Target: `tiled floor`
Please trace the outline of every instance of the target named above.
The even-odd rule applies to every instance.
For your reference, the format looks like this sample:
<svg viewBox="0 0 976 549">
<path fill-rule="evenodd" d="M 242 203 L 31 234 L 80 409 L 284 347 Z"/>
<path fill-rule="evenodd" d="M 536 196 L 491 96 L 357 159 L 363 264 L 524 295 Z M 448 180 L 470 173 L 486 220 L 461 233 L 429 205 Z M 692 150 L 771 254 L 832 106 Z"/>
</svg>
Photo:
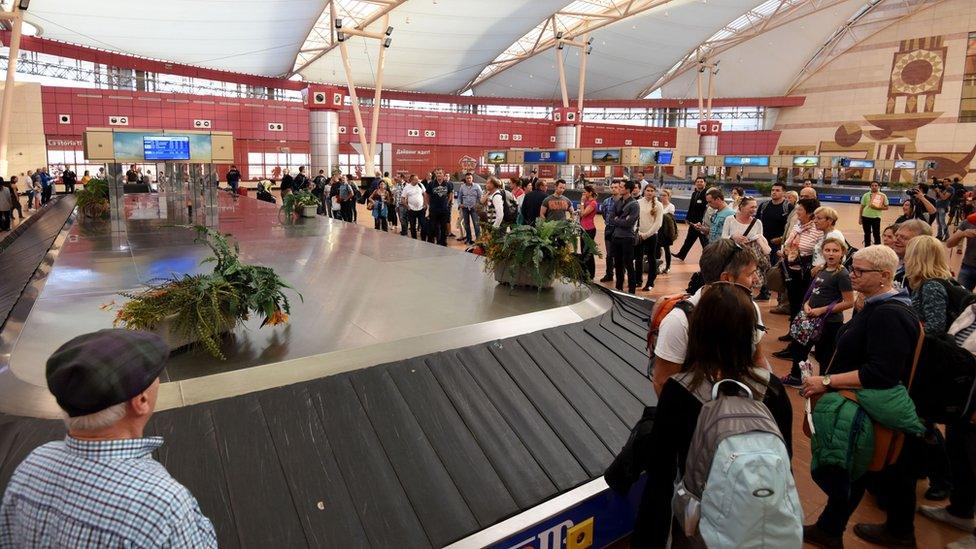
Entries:
<svg viewBox="0 0 976 549">
<path fill-rule="evenodd" d="M 805 514 L 805 523 L 811 523 L 816 519 L 826 502 L 826 497 L 811 479 L 809 465 L 811 452 L 809 441 L 801 432 L 803 400 L 791 389 L 791 397 L 795 413 L 794 438 L 794 472 Z M 670 274 L 659 276 L 652 292 L 637 292 L 641 296 L 651 298 L 683 291 L 692 273 L 697 272 L 697 262 L 701 249 L 697 244 L 685 262 L 674 259 Z M 769 302 L 760 303 L 764 322 L 769 329 L 769 335 L 764 345 L 764 350 L 777 375 L 786 374 L 790 366 L 789 362 L 771 356 L 772 352 L 779 350 L 783 346 L 774 339 L 787 331 L 787 316 L 770 314 L 769 309 L 776 304 L 774 299 Z M 964 532 L 936 523 L 918 514 L 915 523 L 918 546 L 925 548 L 943 547 L 948 543 L 965 536 Z M 847 548 L 866 547 L 876 547 L 855 537 L 849 528 L 858 522 L 882 522 L 885 515 L 874 504 L 872 496 L 867 496 L 853 516 L 844 540 Z M 860 248 L 862 239 L 861 231 L 856 221 L 857 210 L 855 206 L 829 204 L 838 210 L 841 218 L 838 228 L 844 232 L 849 242 Z M 368 210 L 360 206 L 358 223 L 372 227 L 372 219 Z M 927 481 L 920 481 L 918 485 L 919 503 L 941 505 L 923 500 L 922 495 L 927 487 Z M 890 210 L 882 226 L 892 222 L 899 212 Z M 954 268 L 958 268 L 961 255 L 952 252 L 951 263 Z M 678 243 L 683 242 L 686 226 L 679 223 L 680 233 Z M 602 259 L 598 258 L 597 273 L 602 276 L 604 266 Z M 464 248 L 463 244 L 451 238 L 450 247 Z M 598 235 L 602 235 L 602 220 L 598 220 Z M 602 238 L 598 238 L 598 244 L 603 248 Z"/>
</svg>

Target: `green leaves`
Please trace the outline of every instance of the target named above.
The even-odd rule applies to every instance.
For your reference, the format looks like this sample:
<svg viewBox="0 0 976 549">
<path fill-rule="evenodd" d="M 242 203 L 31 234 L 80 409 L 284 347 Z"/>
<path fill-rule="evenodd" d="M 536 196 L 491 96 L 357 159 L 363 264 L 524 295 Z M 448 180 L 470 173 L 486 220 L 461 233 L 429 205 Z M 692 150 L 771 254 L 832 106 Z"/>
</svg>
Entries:
<svg viewBox="0 0 976 549">
<path fill-rule="evenodd" d="M 590 281 L 577 253 L 578 249 L 596 255 L 600 255 L 595 242 L 575 223 L 567 221 L 547 221 L 539 218 L 534 226 L 524 225 L 511 227 L 508 231 L 487 229 L 485 246 L 486 271 L 493 271 L 499 265 L 505 265 L 514 280 L 519 271 L 527 272 L 539 288 L 546 286 L 546 281 L 554 278 L 567 283 L 584 284 Z"/>
</svg>

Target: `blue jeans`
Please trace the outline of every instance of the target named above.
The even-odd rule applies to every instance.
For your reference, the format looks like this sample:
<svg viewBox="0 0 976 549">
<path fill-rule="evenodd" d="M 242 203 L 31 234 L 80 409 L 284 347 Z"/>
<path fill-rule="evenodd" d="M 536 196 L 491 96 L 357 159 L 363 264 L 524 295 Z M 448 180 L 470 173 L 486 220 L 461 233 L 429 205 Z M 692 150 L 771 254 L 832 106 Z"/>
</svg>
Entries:
<svg viewBox="0 0 976 549">
<path fill-rule="evenodd" d="M 957 278 L 961 285 L 971 292 L 976 287 L 976 268 L 965 264 L 962 264 Z"/>
<path fill-rule="evenodd" d="M 471 244 L 475 240 L 480 237 L 480 221 L 475 208 L 462 207 L 461 210 L 465 233 L 466 243 Z M 472 222 L 474 226 L 474 238 L 472 238 L 472 231 L 471 226 Z"/>
<path fill-rule="evenodd" d="M 946 211 L 945 207 L 939 207 L 936 211 L 935 216 L 937 224 L 937 237 L 941 239 L 945 238 L 948 234 L 947 224 L 946 219 Z"/>
</svg>

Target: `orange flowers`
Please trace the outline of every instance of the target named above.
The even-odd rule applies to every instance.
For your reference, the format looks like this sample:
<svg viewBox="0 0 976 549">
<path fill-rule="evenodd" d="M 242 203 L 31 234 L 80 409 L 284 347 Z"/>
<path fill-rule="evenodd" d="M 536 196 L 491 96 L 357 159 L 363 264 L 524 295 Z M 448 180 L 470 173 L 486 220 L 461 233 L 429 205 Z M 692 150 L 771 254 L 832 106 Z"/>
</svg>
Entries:
<svg viewBox="0 0 976 549">
<path fill-rule="evenodd" d="M 276 309 L 272 315 L 266 319 L 266 324 L 273 326 L 286 323 L 289 321 L 289 315 L 285 313 L 280 309 Z"/>
</svg>

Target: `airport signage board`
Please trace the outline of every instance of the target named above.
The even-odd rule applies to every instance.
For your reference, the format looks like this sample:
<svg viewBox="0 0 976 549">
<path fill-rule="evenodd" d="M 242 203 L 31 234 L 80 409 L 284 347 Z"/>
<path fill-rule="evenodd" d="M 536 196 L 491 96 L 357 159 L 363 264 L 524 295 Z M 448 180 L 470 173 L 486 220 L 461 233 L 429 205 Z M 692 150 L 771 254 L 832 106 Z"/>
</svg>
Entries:
<svg viewBox="0 0 976 549">
<path fill-rule="evenodd" d="M 724 166 L 750 166 L 769 167 L 769 156 L 724 156 Z"/>
<path fill-rule="evenodd" d="M 528 164 L 565 164 L 568 160 L 568 150 L 525 150 L 523 153 L 523 163 Z"/>
<path fill-rule="evenodd" d="M 143 143 L 144 159 L 148 161 L 173 160 L 190 160 L 190 141 L 188 136 L 170 135 L 147 135 L 143 137 Z"/>
</svg>

